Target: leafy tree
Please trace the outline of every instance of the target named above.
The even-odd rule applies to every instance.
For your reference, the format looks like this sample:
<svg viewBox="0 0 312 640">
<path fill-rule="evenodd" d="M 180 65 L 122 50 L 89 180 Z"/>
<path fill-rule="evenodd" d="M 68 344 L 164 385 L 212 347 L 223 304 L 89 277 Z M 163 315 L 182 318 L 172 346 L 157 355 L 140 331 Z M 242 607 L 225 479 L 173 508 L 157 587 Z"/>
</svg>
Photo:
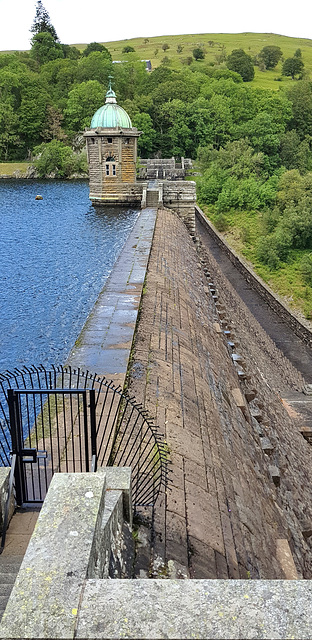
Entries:
<svg viewBox="0 0 312 640">
<path fill-rule="evenodd" d="M 46 126 L 47 116 L 47 109 L 51 101 L 51 99 L 46 89 L 41 84 L 38 78 L 33 78 L 31 82 L 28 82 L 27 86 L 23 88 L 21 103 L 17 111 L 18 117 L 18 133 L 23 141 L 25 151 L 30 150 L 41 141 L 43 132 Z"/>
<path fill-rule="evenodd" d="M 168 43 L 164 43 L 162 46 L 162 48 L 164 52 L 167 51 L 170 47 Z"/>
<path fill-rule="evenodd" d="M 72 45 L 65 44 L 61 44 L 62 47 L 64 58 L 68 59 L 75 60 L 79 59 L 81 56 L 81 54 L 78 48 Z"/>
<path fill-rule="evenodd" d="M 295 129 L 301 140 L 305 139 L 306 136 L 311 134 L 312 128 L 312 81 L 304 80 L 294 84 L 288 91 L 287 93 L 292 105 L 292 117 L 289 125 L 291 129 Z"/>
<path fill-rule="evenodd" d="M 153 127 L 153 123 L 151 118 L 149 114 L 145 113 L 138 113 L 133 117 L 132 122 L 135 127 L 143 132 L 138 141 L 138 148 L 141 158 L 150 157 L 154 150 L 154 146 L 157 138 L 157 133 Z"/>
<path fill-rule="evenodd" d="M 177 52 L 178 54 L 182 53 L 182 52 L 184 48 L 181 44 L 178 44 L 177 47 Z"/>
<path fill-rule="evenodd" d="M 197 47 L 193 49 L 193 56 L 195 60 L 202 60 L 205 58 L 205 54 L 203 48 L 199 47 Z"/>
<path fill-rule="evenodd" d="M 147 74 L 145 68 L 145 63 L 140 61 L 135 61 L 114 65 L 114 86 L 118 88 L 117 93 L 118 102 L 122 105 L 124 100 L 128 99 L 132 100 L 136 95 L 140 95 L 143 91 L 147 83 L 147 76 L 153 74 Z"/>
<path fill-rule="evenodd" d="M 69 134 L 83 130 L 85 127 L 89 127 L 92 117 L 97 109 L 103 104 L 104 96 L 103 87 L 97 80 L 89 80 L 78 85 L 69 92 L 65 112 L 65 117 L 66 127 Z"/>
<path fill-rule="evenodd" d="M 52 37 L 54 41 L 58 41 L 58 37 L 56 31 L 54 27 L 51 23 L 50 17 L 47 11 L 42 4 L 41 0 L 37 0 L 36 13 L 33 24 L 30 30 L 35 35 L 42 33 L 49 33 Z"/>
<path fill-rule="evenodd" d="M 20 143 L 20 140 L 17 132 L 18 118 L 11 104 L 3 102 L 0 102 L 0 156 L 1 160 L 8 161 L 9 156 Z"/>
<path fill-rule="evenodd" d="M 282 75 L 291 77 L 294 80 L 296 76 L 302 73 L 304 67 L 304 63 L 300 57 L 295 57 L 295 56 L 291 58 L 288 58 L 284 61 L 282 69 Z"/>
<path fill-rule="evenodd" d="M 218 80 L 223 79 L 229 79 L 233 80 L 233 82 L 237 83 L 241 83 L 242 81 L 242 77 L 239 73 L 232 71 L 228 69 L 214 69 L 212 73 L 212 78 L 214 78 Z"/>
<path fill-rule="evenodd" d="M 42 137 L 46 140 L 56 140 L 63 141 L 66 139 L 66 135 L 62 127 L 62 122 L 64 117 L 61 111 L 52 105 L 47 106 L 47 115 L 46 126 L 42 132 Z"/>
<path fill-rule="evenodd" d="M 78 63 L 76 60 L 66 59 L 57 59 L 47 63 L 42 66 L 40 76 L 45 86 L 49 87 L 49 91 L 54 103 L 58 105 L 60 109 L 64 108 L 68 97 L 68 93 L 72 88 L 77 79 L 78 73 Z"/>
<path fill-rule="evenodd" d="M 270 166 L 274 168 L 279 165 L 279 158 L 278 153 L 280 145 L 279 133 L 284 133 L 284 128 L 282 124 L 277 123 L 267 111 L 264 111 L 259 113 L 252 119 L 237 128 L 240 133 L 240 137 L 245 137 L 249 139 L 251 145 L 257 152 L 260 151 L 269 156 L 270 161 Z"/>
<path fill-rule="evenodd" d="M 244 49 L 236 49 L 228 56 L 226 61 L 226 65 L 229 69 L 238 73 L 242 76 L 244 82 L 248 82 L 254 79 L 254 68 L 251 56 L 245 53 Z"/>
<path fill-rule="evenodd" d="M 101 44 L 96 42 L 91 42 L 93 43 L 88 44 L 86 48 L 83 51 L 82 56 L 86 57 L 92 53 L 93 52 L 98 51 L 101 53 L 105 54 L 108 59 L 112 60 L 111 54 L 105 46 Z"/>
<path fill-rule="evenodd" d="M 135 52 L 135 50 L 132 46 L 128 45 L 126 46 L 122 49 L 122 53 L 128 53 Z"/>
<path fill-rule="evenodd" d="M 266 69 L 271 69 L 275 68 L 281 58 L 283 54 L 282 50 L 278 46 L 271 45 L 263 47 L 259 55 L 259 59 L 264 63 Z"/>
<path fill-rule="evenodd" d="M 89 80 L 96 80 L 105 86 L 108 84 L 108 76 L 112 74 L 112 70 L 113 66 L 111 60 L 107 58 L 106 54 L 98 51 L 94 51 L 87 56 L 80 59 L 77 69 L 77 76 L 78 82 L 85 82 Z"/>
<path fill-rule="evenodd" d="M 295 168 L 299 170 L 302 175 L 304 173 L 312 168 L 312 156 L 308 139 L 301 141 L 301 140 L 296 130 L 292 129 L 280 137 L 280 156 L 282 164 L 288 169 L 292 169 Z"/>
<path fill-rule="evenodd" d="M 49 61 L 64 57 L 64 54 L 62 46 L 58 41 L 56 41 L 50 33 L 45 31 L 39 33 L 34 35 L 32 39 L 31 56 L 36 60 L 39 65 L 43 65 Z"/>
<path fill-rule="evenodd" d="M 35 166 L 39 174 L 39 177 L 44 178 L 52 174 L 53 174 L 58 178 L 65 178 L 76 172 L 82 172 L 87 173 L 85 154 L 75 154 L 69 146 L 67 146 L 61 141 L 54 140 L 49 143 L 42 143 L 41 145 L 34 148 L 34 153 L 36 157 L 34 161 Z"/>
</svg>

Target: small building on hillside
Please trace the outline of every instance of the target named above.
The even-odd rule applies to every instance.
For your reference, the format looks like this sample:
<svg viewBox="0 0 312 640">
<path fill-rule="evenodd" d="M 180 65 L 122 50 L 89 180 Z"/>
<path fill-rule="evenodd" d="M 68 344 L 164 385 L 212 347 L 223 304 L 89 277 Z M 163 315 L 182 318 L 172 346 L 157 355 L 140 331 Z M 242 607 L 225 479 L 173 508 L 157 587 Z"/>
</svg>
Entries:
<svg viewBox="0 0 312 640">
<path fill-rule="evenodd" d="M 136 182 L 137 140 L 141 133 L 132 125 L 130 117 L 124 109 L 117 104 L 116 95 L 112 88 L 110 78 L 105 104 L 97 110 L 92 119 L 90 128 L 85 131 L 84 135 L 86 139 L 88 163 L 89 167 L 90 198 L 93 204 L 108 204 L 125 205 L 141 203 L 142 187 L 137 187 Z"/>
</svg>

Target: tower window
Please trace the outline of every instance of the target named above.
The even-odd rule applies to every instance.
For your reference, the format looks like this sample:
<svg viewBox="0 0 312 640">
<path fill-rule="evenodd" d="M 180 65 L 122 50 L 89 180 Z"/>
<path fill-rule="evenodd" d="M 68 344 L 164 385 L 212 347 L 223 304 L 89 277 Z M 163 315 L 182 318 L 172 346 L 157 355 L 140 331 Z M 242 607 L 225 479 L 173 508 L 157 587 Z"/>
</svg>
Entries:
<svg viewBox="0 0 312 640">
<path fill-rule="evenodd" d="M 107 142 L 111 144 L 112 142 L 113 141 L 111 137 L 109 137 L 108 139 L 107 137 Z"/>
<path fill-rule="evenodd" d="M 105 172 L 106 176 L 113 176 L 115 177 L 117 175 L 116 170 L 116 164 L 112 163 L 106 163 L 105 168 Z"/>
</svg>

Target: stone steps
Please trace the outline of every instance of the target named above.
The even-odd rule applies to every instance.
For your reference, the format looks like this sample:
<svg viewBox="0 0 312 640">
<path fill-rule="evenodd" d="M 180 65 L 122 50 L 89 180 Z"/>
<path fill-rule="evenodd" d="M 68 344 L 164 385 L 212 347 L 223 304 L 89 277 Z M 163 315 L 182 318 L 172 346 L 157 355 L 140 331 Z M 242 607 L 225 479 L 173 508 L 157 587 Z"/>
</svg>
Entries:
<svg viewBox="0 0 312 640">
<path fill-rule="evenodd" d="M 1 620 L 17 576 L 21 563 L 23 559 L 23 556 L 5 556 L 1 555 L 0 558 L 0 620 Z"/>
<path fill-rule="evenodd" d="M 159 203 L 159 193 L 158 189 L 156 190 L 147 190 L 146 206 L 148 207 L 157 208 Z"/>
</svg>

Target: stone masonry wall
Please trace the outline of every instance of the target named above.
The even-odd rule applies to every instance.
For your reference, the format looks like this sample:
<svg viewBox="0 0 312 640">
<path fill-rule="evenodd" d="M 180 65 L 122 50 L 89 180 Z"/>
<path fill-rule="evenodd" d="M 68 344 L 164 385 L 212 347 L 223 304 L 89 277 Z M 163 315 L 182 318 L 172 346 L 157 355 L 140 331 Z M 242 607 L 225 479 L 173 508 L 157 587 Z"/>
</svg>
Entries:
<svg viewBox="0 0 312 640">
<path fill-rule="evenodd" d="M 299 336 L 306 344 L 312 345 L 312 334 L 309 328 L 305 326 L 300 320 L 295 317 L 294 313 L 290 313 L 281 300 L 279 300 L 277 295 L 272 293 L 265 284 L 244 262 L 227 243 L 221 236 L 202 212 L 199 207 L 196 207 L 196 213 L 200 218 L 203 224 L 235 266 L 242 274 L 246 280 L 262 297 L 269 306 L 291 327 L 295 334 Z"/>
<path fill-rule="evenodd" d="M 312 578 L 311 543 L 303 534 L 307 520 L 312 522 L 312 449 L 302 437 L 295 422 L 285 409 L 278 391 L 290 380 L 297 390 L 303 383 L 301 377 L 272 344 L 219 271 L 210 256 L 199 246 L 198 253 L 185 227 L 173 212 L 159 211 L 135 343 L 129 389 L 146 407 L 164 432 L 172 465 L 172 483 L 157 504 L 153 514 L 143 514 L 152 525 L 152 536 L 147 526 L 138 549 L 136 571 L 138 577 L 244 578 L 281 579 L 287 577 Z M 241 377 L 221 324 L 225 321 L 234 327 L 240 361 L 249 373 Z M 215 278 L 224 309 L 221 314 L 208 284 L 211 277 Z M 291 558 L 290 548 L 298 571 L 287 573 L 281 549 Z"/>
</svg>

